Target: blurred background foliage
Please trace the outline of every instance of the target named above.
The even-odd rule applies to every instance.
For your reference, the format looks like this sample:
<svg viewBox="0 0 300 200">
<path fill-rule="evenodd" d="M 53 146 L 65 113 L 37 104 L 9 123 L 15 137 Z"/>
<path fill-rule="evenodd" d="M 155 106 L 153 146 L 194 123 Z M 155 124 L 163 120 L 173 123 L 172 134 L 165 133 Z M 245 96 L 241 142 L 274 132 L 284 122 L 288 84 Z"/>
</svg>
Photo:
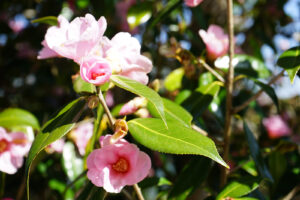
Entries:
<svg viewBox="0 0 300 200">
<path fill-rule="evenodd" d="M 41 43 L 49 25 L 40 23 L 31 23 L 31 20 L 47 16 L 64 15 L 68 20 L 90 13 L 97 19 L 104 15 L 108 23 L 108 28 L 105 34 L 110 38 L 119 31 L 130 31 L 141 43 L 143 53 L 152 59 L 154 68 L 150 75 L 150 82 L 156 79 L 160 80 L 160 94 L 182 105 L 193 115 L 195 124 L 207 131 L 219 147 L 222 145 L 222 137 L 224 122 L 225 89 L 217 85 L 214 91 L 204 98 L 203 93 L 195 93 L 194 89 L 213 83 L 214 77 L 206 73 L 204 68 L 197 63 L 196 58 L 205 59 L 205 46 L 198 34 L 199 29 L 207 29 L 210 24 L 218 24 L 226 30 L 226 0 L 205 0 L 196 8 L 188 8 L 181 0 L 138 0 L 134 1 L 124 0 L 0 0 L 0 110 L 10 107 L 22 108 L 33 113 L 42 124 L 48 120 L 51 114 L 78 96 L 73 88 L 72 77 L 79 71 L 79 66 L 69 60 L 57 58 L 37 61 L 37 54 L 41 47 Z M 260 199 L 280 199 L 293 190 L 299 191 L 300 174 L 299 142 L 300 86 L 299 77 L 292 86 L 286 76 L 278 80 L 274 88 L 279 99 L 280 111 L 264 93 L 257 101 L 253 101 L 247 110 L 242 110 L 239 114 L 246 120 L 258 143 L 268 169 L 274 181 L 251 181 L 256 183 L 260 182 L 260 187 L 252 186 L 250 196 Z M 234 5 L 234 14 L 236 45 L 240 53 L 252 56 L 239 58 L 236 75 L 243 74 L 265 82 L 281 71 L 275 64 L 278 55 L 289 48 L 300 44 L 300 2 L 296 0 L 235 0 Z M 144 191 L 147 199 L 188 199 L 213 199 L 221 191 L 219 187 L 219 167 L 205 158 L 196 159 L 192 156 L 172 156 L 146 150 L 151 155 L 153 162 L 153 177 L 145 180 L 140 184 Z M 74 194 L 64 194 L 66 184 L 74 179 L 69 177 L 62 168 L 60 155 L 54 154 L 43 159 L 32 174 L 31 189 L 33 199 L 50 199 L 73 198 Z M 240 177 L 258 177 L 259 171 L 250 157 L 249 149 L 255 152 L 255 147 L 246 138 L 241 120 L 235 119 L 231 150 L 231 169 L 230 180 L 234 180 Z M 262 119 L 277 113 L 285 118 L 293 134 L 286 138 L 270 139 L 262 124 Z M 251 96 L 259 88 L 250 80 L 243 79 L 236 82 L 234 96 L 234 105 L 239 105 Z M 9 196 L 16 196 L 16 189 L 22 200 L 24 183 L 22 169 L 16 175 L 8 178 L 5 194 Z M 113 89 L 115 105 L 124 103 L 132 97 L 126 93 Z M 112 195 L 108 199 L 124 199 L 126 194 Z M 74 185 L 74 191 L 80 190 L 80 181 L 78 186 Z M 73 145 L 68 144 L 69 150 L 75 152 Z M 212 66 L 219 64 L 205 61 Z M 225 64 L 220 60 L 221 69 Z"/>
</svg>

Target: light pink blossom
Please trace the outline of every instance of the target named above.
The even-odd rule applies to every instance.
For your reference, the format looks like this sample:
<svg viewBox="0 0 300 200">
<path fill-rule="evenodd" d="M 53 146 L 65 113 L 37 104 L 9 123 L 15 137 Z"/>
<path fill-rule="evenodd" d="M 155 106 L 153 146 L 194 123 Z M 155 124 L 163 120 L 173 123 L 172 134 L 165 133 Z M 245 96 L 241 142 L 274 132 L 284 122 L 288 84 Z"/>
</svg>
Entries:
<svg viewBox="0 0 300 200">
<path fill-rule="evenodd" d="M 199 32 L 200 37 L 201 37 L 204 42 L 205 43 L 208 56 L 209 59 L 213 60 L 226 54 L 228 50 L 229 46 L 229 44 L 228 35 L 224 33 L 223 29 L 219 26 L 215 25 L 210 25 L 207 31 L 201 29 Z"/>
<path fill-rule="evenodd" d="M 185 4 L 190 7 L 195 7 L 199 5 L 203 0 L 185 0 Z"/>
<path fill-rule="evenodd" d="M 19 132 L 17 132 L 7 133 L 5 129 L 1 127 L 0 128 L 0 171 L 5 172 L 3 173 L 13 174 L 17 172 L 17 169 L 21 167 L 23 163 L 23 158 L 28 152 L 30 148 L 31 144 L 26 134 Z"/>
<path fill-rule="evenodd" d="M 145 178 L 148 174 L 151 167 L 151 161 L 148 155 L 140 151 L 136 145 L 129 143 L 125 140 L 121 139 L 117 142 L 113 144 L 109 143 L 111 135 L 106 135 L 102 140 L 101 144 L 103 148 L 95 150 L 88 156 L 87 161 L 87 167 L 88 169 L 87 176 L 91 181 L 94 184 L 99 187 L 103 187 L 107 192 L 113 193 L 117 193 L 121 191 L 124 186 L 129 185 L 133 185 L 139 182 Z"/>
<path fill-rule="evenodd" d="M 63 149 L 65 143 L 64 139 L 61 139 L 57 140 L 46 147 L 46 151 L 49 153 L 53 153 L 55 152 L 60 153 L 64 150 Z"/>
<path fill-rule="evenodd" d="M 147 74 L 152 70 L 152 64 L 151 60 L 144 56 L 140 54 L 141 46 L 137 39 L 133 37 L 128 33 L 120 32 L 114 36 L 111 40 L 105 39 L 103 41 L 104 55 L 107 60 L 111 63 L 113 73 L 125 76 L 132 79 L 140 82 L 144 84 L 148 84 L 148 78 Z"/>
<path fill-rule="evenodd" d="M 139 97 L 135 97 L 135 98 L 131 100 L 122 106 L 121 111 L 120 109 L 119 115 L 127 115 L 135 113 L 138 109 L 144 107 L 142 106 L 146 106 L 147 102 L 146 102 L 145 98 Z"/>
<path fill-rule="evenodd" d="M 268 118 L 263 119 L 263 124 L 265 127 L 268 133 L 268 136 L 272 139 L 274 139 L 279 138 L 284 136 L 288 136 L 291 134 L 291 130 L 283 119 L 279 115 L 275 115 Z"/>
<path fill-rule="evenodd" d="M 85 150 L 88 143 L 93 134 L 93 123 L 91 122 L 82 122 L 78 127 L 71 131 L 70 136 L 71 138 L 75 143 L 77 147 L 79 152 L 81 156 L 85 155 Z"/>
<path fill-rule="evenodd" d="M 108 82 L 111 75 L 111 70 L 110 63 L 106 60 L 99 57 L 91 57 L 82 62 L 81 66 L 80 67 L 80 74 L 83 80 L 87 82 L 91 83 L 98 86 L 103 84 L 106 82 Z"/>
<path fill-rule="evenodd" d="M 76 62 L 80 62 L 80 59 L 88 55 L 99 43 L 105 31 L 107 26 L 106 21 L 104 17 L 101 17 L 97 22 L 91 14 L 86 14 L 85 17 L 76 17 L 73 21 L 69 23 L 63 16 L 58 16 L 58 26 L 53 26 L 48 29 L 43 42 L 44 49 L 40 52 L 39 59 L 47 58 L 47 52 L 49 53 L 48 57 L 53 55 L 53 51 L 57 53 L 58 55 L 75 60 Z"/>
</svg>

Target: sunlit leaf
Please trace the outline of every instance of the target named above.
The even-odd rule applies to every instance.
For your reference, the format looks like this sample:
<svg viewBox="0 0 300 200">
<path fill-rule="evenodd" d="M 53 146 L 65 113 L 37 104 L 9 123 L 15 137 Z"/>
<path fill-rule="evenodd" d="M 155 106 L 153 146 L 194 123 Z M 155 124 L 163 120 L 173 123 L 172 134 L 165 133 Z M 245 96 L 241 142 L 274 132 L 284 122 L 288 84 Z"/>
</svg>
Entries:
<svg viewBox="0 0 300 200">
<path fill-rule="evenodd" d="M 168 122 L 168 130 L 164 125 L 163 121 L 159 119 L 153 118 L 141 118 L 137 119 L 131 120 L 128 123 L 129 130 L 131 134 L 138 142 L 147 147 L 153 150 L 166 153 L 177 154 L 187 154 L 202 155 L 208 157 L 222 165 L 228 168 L 228 166 L 219 155 L 215 145 L 213 141 L 209 138 L 204 136 L 190 128 L 188 128 L 176 122 Z"/>
<path fill-rule="evenodd" d="M 246 135 L 247 140 L 250 150 L 251 157 L 252 157 L 259 172 L 262 177 L 265 178 L 269 179 L 272 183 L 273 181 L 273 179 L 261 154 L 259 146 L 255 138 L 254 137 L 252 132 L 247 125 L 245 121 L 244 124 L 244 131 Z"/>
<path fill-rule="evenodd" d="M 55 26 L 58 24 L 58 21 L 56 16 L 45 16 L 47 17 L 42 17 L 31 21 L 31 23 L 42 23 Z"/>
<path fill-rule="evenodd" d="M 78 76 L 73 82 L 73 87 L 75 91 L 76 92 L 80 94 L 81 93 L 96 93 L 96 89 L 95 85 L 92 84 L 85 81 L 80 77 L 82 76 Z"/>
<path fill-rule="evenodd" d="M 289 49 L 283 53 L 282 53 L 278 59 L 277 64 L 278 65 L 286 70 L 290 78 L 292 84 L 294 81 L 294 79 L 296 75 L 300 68 L 300 46 L 298 46 L 290 49 Z"/>
<path fill-rule="evenodd" d="M 166 119 L 164 111 L 164 107 L 163 102 L 161 98 L 158 93 L 146 86 L 134 80 L 121 76 L 116 75 L 112 75 L 111 78 L 110 78 L 113 83 L 119 87 L 131 92 L 137 95 L 145 97 L 149 102 L 153 104 L 154 107 L 159 114 L 160 117 L 164 122 L 167 127 Z"/>
<path fill-rule="evenodd" d="M 175 121 L 180 123 L 185 126 L 189 127 L 191 126 L 192 116 L 183 108 L 179 105 L 167 99 L 163 98 L 162 99 L 164 104 L 164 108 L 165 114 L 167 121 Z M 153 106 L 153 104 L 148 104 L 148 109 L 153 117 L 159 117 L 159 115 L 156 110 Z"/>
<path fill-rule="evenodd" d="M 169 91 L 173 91 L 181 88 L 181 85 L 182 79 L 184 75 L 184 70 L 183 68 L 179 68 L 177 69 L 176 69 L 170 73 L 168 75 L 165 79 L 164 84 L 165 88 Z"/>
<path fill-rule="evenodd" d="M 0 126 L 7 128 L 11 128 L 15 126 L 30 126 L 35 129 L 39 130 L 40 128 L 39 122 L 35 116 L 29 112 L 25 110 L 17 108 L 10 108 L 6 109 L 0 113 Z"/>
<path fill-rule="evenodd" d="M 152 3 L 150 2 L 141 2 L 129 8 L 127 16 L 127 21 L 129 25 L 131 30 L 132 30 L 139 25 L 144 23 L 148 21 L 151 17 L 152 13 Z"/>
</svg>

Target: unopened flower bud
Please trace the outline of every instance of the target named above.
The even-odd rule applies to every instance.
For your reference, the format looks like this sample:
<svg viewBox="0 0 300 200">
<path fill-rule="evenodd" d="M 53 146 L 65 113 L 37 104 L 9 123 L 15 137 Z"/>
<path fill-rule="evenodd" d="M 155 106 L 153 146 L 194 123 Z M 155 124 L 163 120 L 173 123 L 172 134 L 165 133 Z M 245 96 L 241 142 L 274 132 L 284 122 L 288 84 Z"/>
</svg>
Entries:
<svg viewBox="0 0 300 200">
<path fill-rule="evenodd" d="M 88 103 L 88 107 L 91 109 L 93 109 L 97 107 L 99 103 L 99 100 L 97 96 L 91 96 L 90 98 L 89 96 Z"/>
<path fill-rule="evenodd" d="M 123 119 L 120 119 L 116 120 L 116 121 L 114 125 L 114 129 L 115 131 L 113 135 L 110 139 L 110 143 L 113 144 L 126 135 L 128 131 L 128 127 L 127 122 Z"/>
</svg>

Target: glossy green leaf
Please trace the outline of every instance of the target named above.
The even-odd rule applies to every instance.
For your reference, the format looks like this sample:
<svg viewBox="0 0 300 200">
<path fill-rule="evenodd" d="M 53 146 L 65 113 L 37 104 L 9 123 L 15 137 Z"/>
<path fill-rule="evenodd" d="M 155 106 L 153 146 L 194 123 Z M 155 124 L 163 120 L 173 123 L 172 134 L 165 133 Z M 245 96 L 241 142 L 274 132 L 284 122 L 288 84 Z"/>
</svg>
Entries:
<svg viewBox="0 0 300 200">
<path fill-rule="evenodd" d="M 148 87 L 134 80 L 126 78 L 126 77 L 116 75 L 112 75 L 111 78 L 110 78 L 113 83 L 119 87 L 131 92 L 137 95 L 145 97 L 150 103 L 152 103 L 155 109 L 159 114 L 160 117 L 164 122 L 167 127 L 166 119 L 164 111 L 164 107 L 163 102 L 161 98 L 158 93 L 155 92 L 155 91 Z"/>
<path fill-rule="evenodd" d="M 164 109 L 167 122 L 168 121 L 173 121 L 178 122 L 185 126 L 189 127 L 191 126 L 192 116 L 183 108 L 179 105 L 167 99 L 163 98 L 162 98 L 164 105 Z M 159 115 L 153 105 L 154 104 L 148 104 L 148 109 L 150 113 L 153 117 L 159 117 Z"/>
<path fill-rule="evenodd" d="M 270 76 L 270 72 L 266 66 L 263 61 L 255 57 L 247 55 L 235 55 L 234 60 L 233 62 L 236 63 L 234 67 L 235 67 L 235 72 L 238 74 L 244 74 L 251 77 L 258 78 L 267 78 Z"/>
<path fill-rule="evenodd" d="M 169 199 L 174 200 L 184 200 L 197 188 L 201 185 L 204 180 L 208 177 L 212 164 L 211 160 L 203 157 L 201 158 L 194 158 L 187 164 L 179 175 L 176 181 L 175 182 L 173 187 L 170 192 Z"/>
<path fill-rule="evenodd" d="M 83 160 L 80 158 L 76 156 L 76 152 L 74 144 L 70 142 L 66 142 L 63 149 L 62 158 L 62 165 L 65 172 L 70 181 L 72 181 L 80 175 L 83 171 Z"/>
<path fill-rule="evenodd" d="M 92 84 L 85 81 L 80 77 L 82 76 L 78 76 L 73 82 L 73 87 L 76 93 L 80 93 L 78 94 L 85 93 L 96 93 L 96 89 L 95 85 Z"/>
<path fill-rule="evenodd" d="M 58 21 L 56 16 L 45 16 L 47 17 L 42 17 L 31 21 L 31 23 L 42 23 L 55 26 L 58 24 Z"/>
<path fill-rule="evenodd" d="M 276 105 L 278 112 L 279 110 L 279 102 L 276 94 L 273 88 L 270 86 L 260 81 L 256 80 L 254 82 L 261 87 L 272 100 L 275 104 Z"/>
<path fill-rule="evenodd" d="M 244 131 L 246 135 L 247 140 L 250 150 L 251 157 L 252 157 L 259 172 L 262 177 L 265 178 L 269 179 L 272 183 L 273 181 L 273 179 L 268 169 L 260 152 L 260 149 L 258 144 L 255 138 L 254 137 L 252 132 L 247 125 L 245 121 L 244 124 Z"/>
<path fill-rule="evenodd" d="M 82 110 L 86 103 L 85 99 L 81 98 L 73 101 L 66 106 L 44 125 L 40 133 L 36 137 L 32 145 L 27 158 L 25 166 L 25 172 L 27 179 L 27 196 L 29 200 L 29 177 L 30 167 L 34 159 L 40 151 L 41 151 L 48 145 L 62 137 L 67 133 L 75 126 L 76 122 L 80 116 Z"/>
<path fill-rule="evenodd" d="M 223 86 L 222 82 L 216 81 L 212 83 L 202 87 L 196 89 L 196 91 L 191 94 L 182 104 L 182 106 L 188 110 L 192 115 L 195 118 L 197 118 L 201 116 L 201 115 L 210 104 L 218 93 L 220 89 L 220 86 Z"/>
<path fill-rule="evenodd" d="M 282 53 L 278 59 L 277 64 L 278 65 L 286 70 L 290 78 L 292 84 L 294 81 L 294 79 L 296 75 L 300 68 L 300 46 L 298 46 L 290 49 L 289 49 L 283 53 Z"/>
<path fill-rule="evenodd" d="M 165 88 L 169 91 L 173 91 L 181 88 L 182 84 L 181 84 L 183 76 L 184 76 L 184 70 L 183 68 L 180 68 L 176 69 L 170 73 L 168 75 L 165 79 L 164 84 Z"/>
<path fill-rule="evenodd" d="M 156 24 L 160 22 L 166 17 L 181 4 L 183 0 L 170 0 L 166 1 L 168 2 L 166 6 L 165 6 L 159 11 L 157 15 L 152 16 L 152 18 L 150 20 L 149 26 L 146 28 L 149 30 L 153 28 Z"/>
<path fill-rule="evenodd" d="M 216 199 L 217 200 L 222 200 L 228 197 L 234 198 L 239 197 L 245 196 L 246 195 L 258 188 L 260 180 L 259 178 L 251 177 L 244 178 L 239 180 L 236 180 L 231 182 L 227 185 L 225 187 L 219 194 Z"/>
<path fill-rule="evenodd" d="M 128 122 L 129 130 L 131 134 L 138 142 L 147 147 L 153 150 L 166 153 L 177 154 L 187 154 L 202 155 L 208 157 L 226 167 L 229 167 L 222 159 L 219 154 L 213 141 L 209 138 L 204 136 L 190 128 L 188 128 L 175 122 L 168 122 L 168 130 L 164 125 L 163 121 L 161 119 L 151 118 L 138 118 L 140 119 L 135 119 Z"/>
<path fill-rule="evenodd" d="M 209 72 L 204 72 L 206 73 L 202 73 L 199 77 L 198 82 L 198 87 L 200 90 L 210 84 L 214 81 L 214 76 Z"/>
<path fill-rule="evenodd" d="M 39 122 L 35 116 L 29 112 L 25 110 L 17 108 L 10 108 L 6 109 L 0 113 L 0 126 L 7 128 L 11 128 L 15 126 L 30 126 L 35 129 L 39 130 L 40 128 Z"/>
<path fill-rule="evenodd" d="M 150 2 L 141 2 L 129 8 L 127 16 L 127 21 L 129 25 L 131 30 L 132 30 L 139 25 L 144 23 L 148 21 L 151 18 L 152 14 L 152 3 Z"/>
<path fill-rule="evenodd" d="M 183 90 L 176 96 L 175 101 L 175 103 L 179 104 L 183 104 L 181 103 L 184 102 L 192 93 L 192 91 L 190 90 Z"/>
</svg>

